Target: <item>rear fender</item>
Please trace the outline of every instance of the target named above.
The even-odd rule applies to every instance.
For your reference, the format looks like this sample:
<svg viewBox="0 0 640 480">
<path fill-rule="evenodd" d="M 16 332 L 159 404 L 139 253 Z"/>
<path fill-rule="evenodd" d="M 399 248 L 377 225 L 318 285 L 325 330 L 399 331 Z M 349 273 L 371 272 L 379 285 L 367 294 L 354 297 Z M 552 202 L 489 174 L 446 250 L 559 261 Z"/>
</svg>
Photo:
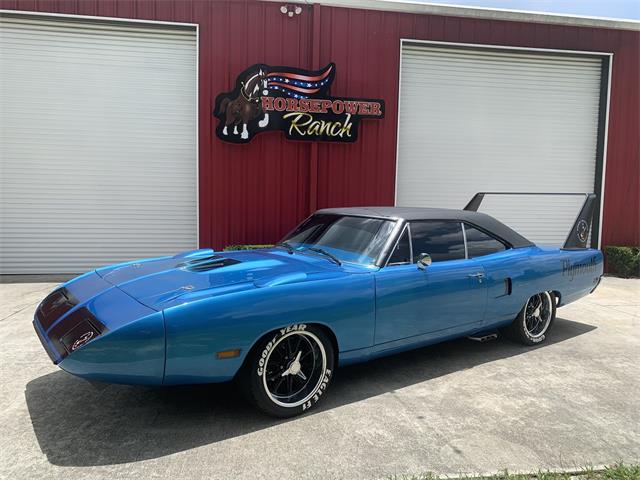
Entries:
<svg viewBox="0 0 640 480">
<path fill-rule="evenodd" d="M 570 303 L 594 291 L 600 283 L 603 273 L 603 269 L 604 265 L 602 252 L 595 249 L 581 249 L 577 250 L 561 250 L 560 255 L 561 265 L 556 288 L 552 289 L 560 293 L 560 297 L 558 306 L 562 306 Z"/>
<path fill-rule="evenodd" d="M 541 291 L 553 291 L 558 294 L 559 300 L 558 306 L 562 306 L 570 303 L 589 294 L 597 287 L 603 274 L 603 253 L 596 249 L 582 249 L 570 250 L 554 248 L 538 247 L 538 253 L 532 257 L 532 266 L 536 273 L 534 282 L 533 280 L 527 293 L 532 295 Z"/>
</svg>

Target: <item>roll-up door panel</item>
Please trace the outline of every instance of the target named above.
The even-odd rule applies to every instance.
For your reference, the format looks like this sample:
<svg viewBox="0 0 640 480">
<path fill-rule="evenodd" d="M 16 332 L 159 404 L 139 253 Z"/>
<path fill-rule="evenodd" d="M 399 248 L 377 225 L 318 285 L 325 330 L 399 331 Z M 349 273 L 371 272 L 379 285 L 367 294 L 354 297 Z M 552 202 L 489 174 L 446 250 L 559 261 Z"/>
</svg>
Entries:
<svg viewBox="0 0 640 480">
<path fill-rule="evenodd" d="M 76 273 L 109 263 L 167 254 L 197 247 L 196 84 L 196 34 L 194 28 L 4 15 L 0 17 L 0 273 Z"/>
<path fill-rule="evenodd" d="M 554 192 L 593 192 L 595 180 L 602 60 L 594 56 L 429 46 L 406 43 L 402 49 L 396 204 L 403 206 L 426 206 L 460 208 L 478 191 Z M 573 197 L 493 197 L 486 200 L 480 209 L 503 221 L 537 244 L 562 245 L 580 207 L 580 200 Z"/>
</svg>

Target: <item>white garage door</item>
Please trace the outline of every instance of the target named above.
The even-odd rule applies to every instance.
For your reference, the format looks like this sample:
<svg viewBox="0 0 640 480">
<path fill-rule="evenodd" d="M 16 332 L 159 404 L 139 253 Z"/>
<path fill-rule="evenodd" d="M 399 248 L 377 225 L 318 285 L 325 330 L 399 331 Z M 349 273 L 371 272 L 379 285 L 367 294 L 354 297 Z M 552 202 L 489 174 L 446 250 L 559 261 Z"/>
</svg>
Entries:
<svg viewBox="0 0 640 480">
<path fill-rule="evenodd" d="M 196 105 L 196 34 L 194 28 L 80 21 L 2 15 L 0 25 L 0 273 L 76 273 L 105 264 L 195 248 L 197 244 Z"/>
<path fill-rule="evenodd" d="M 402 52 L 396 204 L 403 206 L 426 206 L 462 208 L 477 191 L 530 192 L 594 192 L 602 59 L 594 56 L 538 53 L 403 44 Z M 494 215 L 537 244 L 562 245 L 584 199 L 577 197 L 487 197 L 479 210 Z"/>
</svg>

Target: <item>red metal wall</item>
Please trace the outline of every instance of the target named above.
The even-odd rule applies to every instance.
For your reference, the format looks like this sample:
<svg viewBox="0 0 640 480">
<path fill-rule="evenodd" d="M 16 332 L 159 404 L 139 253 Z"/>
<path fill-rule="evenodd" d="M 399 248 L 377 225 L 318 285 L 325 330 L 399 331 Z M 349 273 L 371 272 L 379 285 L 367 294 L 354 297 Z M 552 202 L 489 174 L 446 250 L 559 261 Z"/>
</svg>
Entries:
<svg viewBox="0 0 640 480">
<path fill-rule="evenodd" d="M 196 23 L 200 25 L 200 69 L 199 73 L 200 245 L 218 248 L 231 243 L 271 243 L 316 207 L 394 203 L 399 47 L 400 38 L 606 52 L 614 52 L 604 203 L 603 244 L 640 244 L 640 32 L 359 10 L 305 5 L 302 14 L 290 19 L 279 12 L 280 4 L 254 1 L 142 0 L 60 0 L 54 1 L 0 0 L 0 8 L 7 9 Z M 259 135 L 248 145 L 228 145 L 215 138 L 212 110 L 216 94 L 230 90 L 237 74 L 253 63 L 314 68 L 332 61 L 337 64 L 337 75 L 332 88 L 333 95 L 386 99 L 385 120 L 361 123 L 359 140 L 353 144 L 315 144 L 287 141 L 278 133 Z"/>
</svg>

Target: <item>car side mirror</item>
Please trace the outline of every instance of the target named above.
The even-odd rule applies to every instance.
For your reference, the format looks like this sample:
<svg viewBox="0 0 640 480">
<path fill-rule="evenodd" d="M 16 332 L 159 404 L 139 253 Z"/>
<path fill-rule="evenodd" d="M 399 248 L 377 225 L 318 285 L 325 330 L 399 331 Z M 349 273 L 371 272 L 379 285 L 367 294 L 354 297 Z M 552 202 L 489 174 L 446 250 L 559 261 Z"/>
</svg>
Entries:
<svg viewBox="0 0 640 480">
<path fill-rule="evenodd" d="M 417 265 L 419 269 L 423 270 L 425 269 L 432 264 L 432 260 L 430 255 L 427 253 L 420 253 L 417 260 Z"/>
</svg>

